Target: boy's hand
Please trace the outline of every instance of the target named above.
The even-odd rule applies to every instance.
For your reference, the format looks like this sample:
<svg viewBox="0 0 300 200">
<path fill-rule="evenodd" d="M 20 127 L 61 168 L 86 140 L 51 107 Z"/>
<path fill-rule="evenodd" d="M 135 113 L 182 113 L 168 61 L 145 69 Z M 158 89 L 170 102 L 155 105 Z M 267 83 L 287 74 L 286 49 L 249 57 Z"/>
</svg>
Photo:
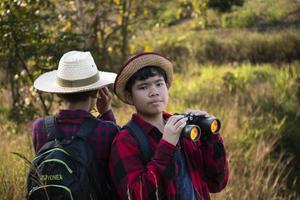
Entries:
<svg viewBox="0 0 300 200">
<path fill-rule="evenodd" d="M 177 144 L 182 130 L 186 125 L 187 118 L 182 115 L 172 115 L 168 120 L 164 128 L 163 139 L 172 144 L 175 145 Z"/>
<path fill-rule="evenodd" d="M 106 112 L 111 109 L 111 106 L 112 96 L 110 92 L 107 87 L 102 87 L 104 88 L 100 88 L 98 92 L 98 96 L 96 104 L 97 109 L 100 114 L 102 114 Z"/>
</svg>

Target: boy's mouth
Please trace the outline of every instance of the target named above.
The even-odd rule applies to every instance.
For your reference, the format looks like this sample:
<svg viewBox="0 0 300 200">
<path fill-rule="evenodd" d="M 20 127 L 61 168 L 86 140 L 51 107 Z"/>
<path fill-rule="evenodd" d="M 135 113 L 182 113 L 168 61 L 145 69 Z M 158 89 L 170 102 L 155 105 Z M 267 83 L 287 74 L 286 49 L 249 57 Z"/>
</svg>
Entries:
<svg viewBox="0 0 300 200">
<path fill-rule="evenodd" d="M 149 104 L 153 104 L 153 105 L 162 103 L 162 101 L 160 100 L 157 100 L 149 102 Z"/>
</svg>

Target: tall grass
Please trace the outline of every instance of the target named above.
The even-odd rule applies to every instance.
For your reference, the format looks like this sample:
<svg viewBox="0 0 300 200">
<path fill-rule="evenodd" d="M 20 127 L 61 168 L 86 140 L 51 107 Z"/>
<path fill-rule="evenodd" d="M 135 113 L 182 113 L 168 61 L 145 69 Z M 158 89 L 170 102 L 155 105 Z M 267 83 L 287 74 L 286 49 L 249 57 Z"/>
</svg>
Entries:
<svg viewBox="0 0 300 200">
<path fill-rule="evenodd" d="M 261 140 L 257 142 L 255 146 L 253 146 L 253 153 L 246 159 L 244 153 L 239 148 L 233 149 L 229 148 L 230 174 L 229 182 L 224 191 L 218 194 L 213 194 L 213 199 L 218 200 L 218 199 L 237 200 L 235 199 L 244 200 L 258 200 L 262 199 L 275 200 L 296 200 L 300 197 L 287 186 L 289 174 L 288 166 L 292 161 L 292 157 L 284 153 L 279 154 L 276 160 L 270 157 L 271 151 L 274 147 L 276 140 L 271 139 L 269 140 Z"/>
<path fill-rule="evenodd" d="M 1 151 L 0 158 L 0 194 L 1 200 L 19 200 L 25 198 L 26 185 L 25 185 L 28 168 L 28 166 L 25 161 L 14 153 L 18 153 L 29 159 L 33 158 L 33 153 L 32 149 L 31 140 L 29 132 L 25 129 L 22 135 L 15 135 L 9 136 L 5 135 L 2 131 L 1 136 L 0 147 Z"/>
</svg>

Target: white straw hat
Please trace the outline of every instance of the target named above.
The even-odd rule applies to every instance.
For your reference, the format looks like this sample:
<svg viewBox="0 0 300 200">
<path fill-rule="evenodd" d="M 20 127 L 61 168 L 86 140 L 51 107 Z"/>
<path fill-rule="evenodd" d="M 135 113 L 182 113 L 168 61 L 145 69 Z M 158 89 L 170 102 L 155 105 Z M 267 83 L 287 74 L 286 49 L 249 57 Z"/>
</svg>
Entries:
<svg viewBox="0 0 300 200">
<path fill-rule="evenodd" d="M 90 52 L 71 51 L 64 54 L 61 58 L 59 62 L 58 69 L 50 72 L 45 73 L 41 75 L 36 79 L 34 83 L 34 87 L 39 90 L 51 93 L 72 93 L 88 91 L 94 90 L 105 86 L 113 83 L 116 77 L 115 73 L 99 71 Z"/>
<path fill-rule="evenodd" d="M 136 55 L 130 58 L 120 69 L 117 75 L 114 85 L 114 91 L 117 96 L 124 102 L 128 104 L 129 103 L 126 98 L 125 95 L 125 88 L 128 81 L 132 76 L 135 73 L 139 70 L 145 67 L 150 66 L 155 66 L 160 68 L 164 70 L 166 74 L 167 78 L 166 83 L 167 81 L 167 85 L 168 89 L 171 86 L 173 74 L 173 65 L 171 61 L 167 58 L 157 53 L 153 52 L 145 52 Z"/>
</svg>

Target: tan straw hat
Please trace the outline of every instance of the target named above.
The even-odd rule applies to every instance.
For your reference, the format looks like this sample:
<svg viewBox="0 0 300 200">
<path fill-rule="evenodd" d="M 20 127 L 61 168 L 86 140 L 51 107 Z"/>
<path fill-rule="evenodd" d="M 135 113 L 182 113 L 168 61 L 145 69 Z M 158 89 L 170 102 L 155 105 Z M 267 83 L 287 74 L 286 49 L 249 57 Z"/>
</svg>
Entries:
<svg viewBox="0 0 300 200">
<path fill-rule="evenodd" d="M 36 79 L 34 83 L 34 87 L 39 90 L 52 93 L 72 93 L 88 91 L 94 90 L 113 83 L 116 77 L 116 73 L 98 71 L 97 67 L 90 52 L 71 51 L 64 54 L 61 58 L 59 62 L 58 69 L 50 72 L 45 73 L 41 75 Z"/>
<path fill-rule="evenodd" d="M 171 61 L 165 57 L 157 53 L 151 52 L 148 52 L 144 53 L 138 54 L 130 58 L 120 69 L 117 75 L 114 85 L 114 91 L 115 93 L 123 102 L 128 103 L 125 96 L 125 87 L 127 82 L 130 78 L 135 73 L 142 68 L 149 66 L 155 66 L 159 67 L 165 71 L 167 78 L 167 87 L 170 87 L 172 82 L 173 72 L 173 66 Z"/>
</svg>

